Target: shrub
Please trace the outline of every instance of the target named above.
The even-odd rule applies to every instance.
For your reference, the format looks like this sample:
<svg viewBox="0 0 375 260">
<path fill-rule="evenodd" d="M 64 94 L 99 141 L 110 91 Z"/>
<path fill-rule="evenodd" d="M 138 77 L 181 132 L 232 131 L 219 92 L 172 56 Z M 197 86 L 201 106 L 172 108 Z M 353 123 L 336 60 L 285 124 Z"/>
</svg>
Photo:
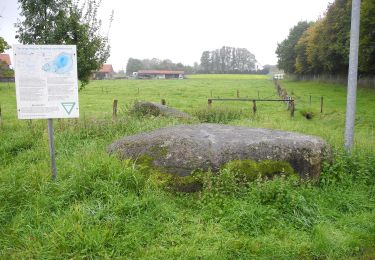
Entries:
<svg viewBox="0 0 375 260">
<path fill-rule="evenodd" d="M 193 115 L 197 117 L 200 122 L 205 123 L 227 123 L 231 121 L 243 118 L 245 114 L 243 109 L 239 110 L 240 109 L 224 108 L 204 108 L 202 109 L 198 109 L 193 112 Z"/>
</svg>

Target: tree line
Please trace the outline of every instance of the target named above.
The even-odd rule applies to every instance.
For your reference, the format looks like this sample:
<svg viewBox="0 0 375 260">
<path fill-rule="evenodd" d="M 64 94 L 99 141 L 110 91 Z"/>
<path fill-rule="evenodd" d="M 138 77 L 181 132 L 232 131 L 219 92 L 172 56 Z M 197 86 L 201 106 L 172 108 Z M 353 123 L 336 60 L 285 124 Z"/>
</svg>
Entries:
<svg viewBox="0 0 375 260">
<path fill-rule="evenodd" d="M 132 75 L 134 71 L 135 72 L 136 72 L 140 70 L 170 70 L 185 71 L 185 73 L 192 74 L 190 73 L 195 73 L 195 71 L 194 67 L 188 65 L 184 65 L 181 63 L 173 63 L 171 60 L 167 59 L 161 60 L 156 58 L 148 59 L 141 59 L 129 58 L 127 64 L 126 68 L 126 72 L 128 75 Z"/>
<path fill-rule="evenodd" d="M 97 16 L 97 12 L 100 5 L 100 0 L 85 0 L 81 1 L 71 0 L 18 0 L 20 13 L 20 18 L 16 23 L 17 31 L 16 38 L 23 44 L 71 44 L 77 46 L 78 77 L 81 83 L 81 88 L 88 83 L 93 71 L 97 71 L 108 58 L 110 54 L 110 47 L 108 43 L 108 38 L 100 34 L 101 21 Z M 2 37 L 0 37 L 0 53 L 10 47 Z M 113 12 L 109 20 L 113 20 Z"/>
<path fill-rule="evenodd" d="M 351 0 L 336 0 L 329 5 L 324 16 L 314 22 L 301 21 L 291 29 L 288 36 L 285 40 L 278 44 L 276 51 L 278 58 L 278 67 L 288 73 L 300 75 L 314 75 L 319 74 L 342 75 L 346 75 L 348 70 L 350 42 L 351 4 Z M 359 57 L 359 74 L 363 76 L 370 75 L 375 75 L 375 0 L 362 0 L 361 11 L 360 36 Z"/>
<path fill-rule="evenodd" d="M 200 67 L 200 72 L 205 73 L 253 73 L 256 69 L 256 60 L 255 55 L 245 48 L 238 48 L 223 46 L 222 48 L 210 51 L 205 51 L 202 53 Z"/>
</svg>

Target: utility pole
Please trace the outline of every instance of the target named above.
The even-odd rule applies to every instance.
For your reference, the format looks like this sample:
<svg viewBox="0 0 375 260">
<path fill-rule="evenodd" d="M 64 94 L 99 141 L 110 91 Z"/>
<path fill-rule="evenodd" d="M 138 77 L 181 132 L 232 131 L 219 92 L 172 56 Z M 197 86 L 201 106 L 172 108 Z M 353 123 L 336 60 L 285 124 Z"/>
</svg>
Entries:
<svg viewBox="0 0 375 260">
<path fill-rule="evenodd" d="M 347 100 L 346 112 L 345 133 L 345 148 L 349 153 L 352 149 L 354 138 L 355 114 L 356 104 L 357 80 L 358 68 L 358 58 L 359 40 L 360 18 L 360 14 L 361 0 L 352 0 L 351 30 L 350 35 L 350 44 L 349 67 L 348 77 Z"/>
</svg>

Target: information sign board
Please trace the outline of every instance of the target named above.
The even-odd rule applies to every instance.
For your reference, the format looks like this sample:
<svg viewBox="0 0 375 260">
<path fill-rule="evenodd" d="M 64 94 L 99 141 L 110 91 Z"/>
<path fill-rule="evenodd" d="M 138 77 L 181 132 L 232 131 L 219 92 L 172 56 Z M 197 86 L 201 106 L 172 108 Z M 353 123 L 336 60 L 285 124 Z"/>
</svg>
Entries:
<svg viewBox="0 0 375 260">
<path fill-rule="evenodd" d="M 41 119 L 64 118 L 75 118 L 79 117 L 78 89 L 77 70 L 77 63 L 76 46 L 72 45 L 14 45 L 14 62 L 17 104 L 18 119 Z"/>
</svg>

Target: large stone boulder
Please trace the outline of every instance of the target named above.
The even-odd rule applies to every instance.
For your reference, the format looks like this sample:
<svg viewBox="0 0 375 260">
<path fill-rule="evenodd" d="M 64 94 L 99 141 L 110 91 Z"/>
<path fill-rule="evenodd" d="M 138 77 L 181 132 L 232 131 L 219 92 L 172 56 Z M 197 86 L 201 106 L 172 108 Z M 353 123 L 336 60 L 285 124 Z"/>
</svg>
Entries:
<svg viewBox="0 0 375 260">
<path fill-rule="evenodd" d="M 117 154 L 122 159 L 138 159 L 144 157 L 150 158 L 154 167 L 161 167 L 167 172 L 181 176 L 186 176 L 197 169 L 218 171 L 225 163 L 235 160 L 242 160 L 249 159 L 257 161 L 262 161 L 266 160 L 288 162 L 302 178 L 317 178 L 320 174 L 323 160 L 330 158 L 330 149 L 326 142 L 320 138 L 291 132 L 257 128 L 251 128 L 217 124 L 200 124 L 196 125 L 182 125 L 159 129 L 152 132 L 129 136 L 115 142 L 108 147 L 108 152 Z"/>
<path fill-rule="evenodd" d="M 191 119 L 190 115 L 187 114 L 181 111 L 174 108 L 168 107 L 168 106 L 152 102 L 142 101 L 140 102 L 136 102 L 134 105 L 132 112 L 137 113 L 143 115 L 164 116 L 176 117 L 178 118 Z"/>
</svg>

